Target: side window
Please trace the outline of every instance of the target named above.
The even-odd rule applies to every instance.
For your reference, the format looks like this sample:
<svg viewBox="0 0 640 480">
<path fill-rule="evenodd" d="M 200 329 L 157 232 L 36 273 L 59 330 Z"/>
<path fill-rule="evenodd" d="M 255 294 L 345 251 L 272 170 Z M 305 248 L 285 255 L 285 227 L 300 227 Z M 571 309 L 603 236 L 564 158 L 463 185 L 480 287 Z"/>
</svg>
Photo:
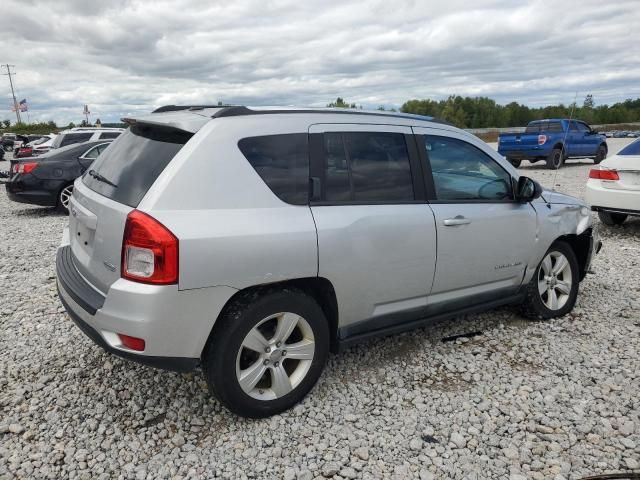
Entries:
<svg viewBox="0 0 640 480">
<path fill-rule="evenodd" d="M 62 147 L 69 145 L 86 141 L 90 139 L 93 133 L 71 133 L 65 134 L 59 146 Z"/>
<path fill-rule="evenodd" d="M 88 159 L 93 159 L 97 158 L 100 152 L 100 148 L 99 146 L 95 146 L 87 151 L 82 155 L 83 158 Z"/>
<path fill-rule="evenodd" d="M 548 131 L 554 133 L 559 133 L 563 132 L 562 125 L 560 122 L 549 122 Z"/>
<path fill-rule="evenodd" d="M 579 132 L 579 128 L 578 127 L 577 122 L 573 121 L 570 122 L 569 131 L 574 132 Z"/>
<path fill-rule="evenodd" d="M 578 130 L 582 133 L 586 133 L 590 131 L 590 128 L 585 124 L 581 122 L 576 122 Z"/>
<path fill-rule="evenodd" d="M 513 198 L 512 180 L 510 174 L 505 170 L 492 158 L 474 146 L 464 141 L 449 137 L 425 135 L 425 146 L 430 164 L 435 186 L 437 200 L 446 201 L 505 201 Z"/>
<path fill-rule="evenodd" d="M 122 132 L 103 132 L 102 134 L 101 132 L 99 139 L 113 139 L 118 137 L 121 133 Z"/>
<path fill-rule="evenodd" d="M 365 202 L 384 203 L 405 202 L 414 200 L 414 195 L 409 157 L 404 135 L 400 133 L 374 132 L 329 132 L 324 134 L 325 177 L 324 200 L 330 202 Z"/>
<path fill-rule="evenodd" d="M 245 138 L 239 141 L 238 145 L 240 150 L 265 183 L 281 200 L 294 205 L 308 205 L 309 187 L 309 168 L 308 135 L 304 133 L 293 134 L 271 135 Z"/>
</svg>

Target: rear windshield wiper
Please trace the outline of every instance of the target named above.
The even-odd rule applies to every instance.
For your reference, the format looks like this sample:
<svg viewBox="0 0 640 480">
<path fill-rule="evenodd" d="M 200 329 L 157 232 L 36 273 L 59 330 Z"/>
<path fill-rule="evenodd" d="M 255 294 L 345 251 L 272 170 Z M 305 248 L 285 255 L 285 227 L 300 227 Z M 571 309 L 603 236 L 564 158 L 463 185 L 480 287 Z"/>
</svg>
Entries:
<svg viewBox="0 0 640 480">
<path fill-rule="evenodd" d="M 105 183 L 115 188 L 119 187 L 118 186 L 94 170 L 92 169 L 88 171 L 89 175 L 98 181 Z"/>
</svg>

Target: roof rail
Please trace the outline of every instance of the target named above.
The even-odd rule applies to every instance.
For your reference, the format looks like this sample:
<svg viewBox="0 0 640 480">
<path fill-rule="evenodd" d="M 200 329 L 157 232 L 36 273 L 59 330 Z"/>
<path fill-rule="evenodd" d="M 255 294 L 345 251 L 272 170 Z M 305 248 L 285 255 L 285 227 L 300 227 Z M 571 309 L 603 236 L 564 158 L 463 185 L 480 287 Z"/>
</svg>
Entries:
<svg viewBox="0 0 640 480">
<path fill-rule="evenodd" d="M 232 106 L 230 105 L 219 105 L 169 105 L 161 106 L 150 113 L 157 113 L 177 111 L 188 110 L 201 110 L 207 108 L 222 108 Z"/>
</svg>

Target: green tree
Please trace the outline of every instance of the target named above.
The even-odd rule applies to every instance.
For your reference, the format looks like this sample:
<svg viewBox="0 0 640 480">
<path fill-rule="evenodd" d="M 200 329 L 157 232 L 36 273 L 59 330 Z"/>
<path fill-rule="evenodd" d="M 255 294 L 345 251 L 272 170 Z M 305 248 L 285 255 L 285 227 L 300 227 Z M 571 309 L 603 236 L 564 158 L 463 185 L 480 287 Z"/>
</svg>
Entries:
<svg viewBox="0 0 640 480">
<path fill-rule="evenodd" d="M 72 129 L 70 128 L 74 128 L 77 126 L 73 123 L 75 122 L 71 122 L 69 123 L 67 128 Z"/>
<path fill-rule="evenodd" d="M 595 105 L 594 101 L 593 96 L 592 94 L 588 94 L 585 98 L 583 104 L 583 108 L 593 108 Z"/>
<path fill-rule="evenodd" d="M 11 121 L 8 119 L 4 119 L 2 123 L 3 124 L 5 129 L 9 129 L 11 126 Z"/>
<path fill-rule="evenodd" d="M 362 108 L 361 106 L 359 107 L 354 103 L 348 104 L 350 103 L 345 102 L 343 98 L 339 97 L 337 97 L 336 101 L 331 103 L 327 104 L 327 107 L 334 108 L 352 108 L 350 109 Z"/>
</svg>

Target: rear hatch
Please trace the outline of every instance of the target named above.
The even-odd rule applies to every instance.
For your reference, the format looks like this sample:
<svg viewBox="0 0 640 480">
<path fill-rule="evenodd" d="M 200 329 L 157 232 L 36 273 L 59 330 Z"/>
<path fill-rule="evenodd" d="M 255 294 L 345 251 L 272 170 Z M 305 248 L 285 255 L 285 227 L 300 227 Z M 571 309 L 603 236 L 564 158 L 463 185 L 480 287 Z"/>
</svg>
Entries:
<svg viewBox="0 0 640 480">
<path fill-rule="evenodd" d="M 69 230 L 73 261 L 79 272 L 98 290 L 105 294 L 113 282 L 120 278 L 120 269 L 122 242 L 127 215 L 134 210 L 161 173 L 190 138 L 194 134 L 168 125 L 151 125 L 143 123 L 134 123 L 129 130 L 118 137 L 76 182 L 73 196 L 70 203 Z"/>
</svg>

